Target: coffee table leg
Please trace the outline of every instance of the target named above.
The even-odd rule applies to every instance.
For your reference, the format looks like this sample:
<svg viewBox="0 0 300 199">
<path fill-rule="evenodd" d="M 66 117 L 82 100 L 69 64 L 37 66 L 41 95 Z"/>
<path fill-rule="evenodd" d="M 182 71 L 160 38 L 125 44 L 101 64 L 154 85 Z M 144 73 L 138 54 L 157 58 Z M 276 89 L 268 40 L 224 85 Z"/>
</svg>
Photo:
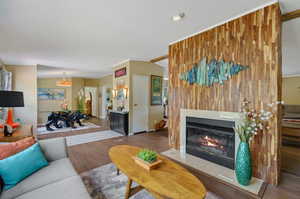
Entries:
<svg viewBox="0 0 300 199">
<path fill-rule="evenodd" d="M 128 198 L 132 195 L 130 195 L 131 189 L 132 181 L 129 177 L 128 179 L 128 182 L 126 186 L 126 190 L 125 199 L 130 199 Z"/>
</svg>

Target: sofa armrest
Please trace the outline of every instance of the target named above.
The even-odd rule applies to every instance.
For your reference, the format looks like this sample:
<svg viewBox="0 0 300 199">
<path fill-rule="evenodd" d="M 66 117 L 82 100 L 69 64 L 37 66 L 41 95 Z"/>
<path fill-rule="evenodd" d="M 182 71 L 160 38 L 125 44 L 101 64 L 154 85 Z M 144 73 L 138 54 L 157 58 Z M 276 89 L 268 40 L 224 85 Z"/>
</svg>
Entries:
<svg viewBox="0 0 300 199">
<path fill-rule="evenodd" d="M 67 152 L 66 138 L 54 138 L 52 139 L 40 140 L 39 143 L 44 154 L 47 160 L 51 162 L 52 161 L 58 160 L 61 159 L 66 158 L 68 157 Z"/>
</svg>

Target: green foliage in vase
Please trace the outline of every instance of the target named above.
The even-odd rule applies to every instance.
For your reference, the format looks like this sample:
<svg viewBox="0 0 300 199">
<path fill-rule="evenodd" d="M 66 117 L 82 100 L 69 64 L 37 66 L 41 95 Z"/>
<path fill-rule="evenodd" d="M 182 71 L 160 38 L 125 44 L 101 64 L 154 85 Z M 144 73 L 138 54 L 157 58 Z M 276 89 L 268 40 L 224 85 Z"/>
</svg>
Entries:
<svg viewBox="0 0 300 199">
<path fill-rule="evenodd" d="M 85 107 L 85 101 L 83 97 L 78 97 L 78 105 L 77 103 L 78 110 L 80 113 L 84 113 Z"/>
<path fill-rule="evenodd" d="M 137 155 L 137 157 L 149 163 L 152 163 L 156 161 L 157 159 L 157 153 L 154 151 L 147 149 L 142 149 Z"/>
</svg>

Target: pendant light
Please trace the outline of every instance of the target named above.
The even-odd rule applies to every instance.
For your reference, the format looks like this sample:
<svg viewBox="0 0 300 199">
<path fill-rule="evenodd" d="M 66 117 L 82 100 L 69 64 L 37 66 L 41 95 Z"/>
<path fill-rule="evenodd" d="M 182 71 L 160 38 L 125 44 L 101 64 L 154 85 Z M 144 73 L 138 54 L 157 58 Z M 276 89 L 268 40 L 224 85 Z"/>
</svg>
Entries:
<svg viewBox="0 0 300 199">
<path fill-rule="evenodd" d="M 69 78 L 68 80 L 65 72 L 63 72 L 63 76 L 62 80 L 60 80 L 56 82 L 56 86 L 63 87 L 71 87 L 72 86 L 72 82 Z"/>
</svg>

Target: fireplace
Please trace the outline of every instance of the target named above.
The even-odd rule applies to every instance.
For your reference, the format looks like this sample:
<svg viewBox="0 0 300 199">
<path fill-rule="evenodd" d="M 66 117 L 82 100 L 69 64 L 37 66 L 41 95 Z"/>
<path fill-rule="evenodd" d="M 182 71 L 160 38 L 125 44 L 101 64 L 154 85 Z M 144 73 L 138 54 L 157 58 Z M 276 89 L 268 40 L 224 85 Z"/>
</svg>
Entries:
<svg viewBox="0 0 300 199">
<path fill-rule="evenodd" d="M 234 170 L 235 148 L 235 134 L 233 128 L 235 125 L 234 121 L 221 120 L 213 119 L 202 118 L 190 117 L 186 117 L 186 153 L 196 156 L 229 168 Z"/>
</svg>

